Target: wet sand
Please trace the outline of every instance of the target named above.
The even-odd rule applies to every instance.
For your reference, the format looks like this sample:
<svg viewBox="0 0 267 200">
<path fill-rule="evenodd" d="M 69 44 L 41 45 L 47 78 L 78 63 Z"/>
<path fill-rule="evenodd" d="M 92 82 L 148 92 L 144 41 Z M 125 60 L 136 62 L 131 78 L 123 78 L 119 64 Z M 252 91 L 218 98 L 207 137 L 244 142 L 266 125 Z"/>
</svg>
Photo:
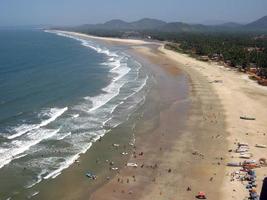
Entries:
<svg viewBox="0 0 267 200">
<path fill-rule="evenodd" d="M 137 196 L 132 199 L 190 199 L 194 198 L 198 191 L 205 191 L 209 199 L 243 199 L 249 195 L 244 184 L 239 181 L 231 181 L 230 174 L 238 169 L 225 166 L 227 162 L 242 162 L 245 160 L 239 158 L 239 154 L 228 151 L 230 150 L 234 151 L 238 142 L 244 142 L 249 144 L 253 159 L 257 161 L 261 158 L 266 158 L 267 149 L 255 148 L 255 144 L 267 145 L 267 120 L 265 116 L 267 115 L 267 89 L 248 79 L 247 75 L 241 73 L 231 69 L 228 69 L 215 63 L 209 63 L 198 61 L 186 55 L 164 49 L 162 44 L 158 49 L 149 47 L 144 44 L 141 46 L 133 46 L 133 51 L 152 62 L 157 64 L 157 66 L 164 70 L 159 74 L 168 74 L 177 75 L 177 69 L 188 77 L 183 82 L 189 86 L 187 99 L 189 103 L 188 115 L 184 125 L 184 129 L 180 133 L 173 137 L 163 137 L 161 142 L 172 149 L 159 158 L 160 151 L 152 152 L 156 157 L 165 167 L 159 168 L 157 174 L 151 183 L 146 177 L 150 177 L 149 173 L 140 169 L 140 183 L 134 185 L 130 190 L 132 191 L 136 188 Z M 112 195 L 106 192 L 110 188 L 118 187 L 111 182 L 94 194 L 91 199 L 108 198 L 102 193 Z M 258 186 L 257 189 L 259 195 L 263 178 L 266 176 L 266 167 L 256 169 Z M 160 125 L 169 127 L 173 126 L 170 122 L 162 117 L 160 120 Z M 247 116 L 256 117 L 255 121 L 240 120 L 240 116 Z M 149 144 L 150 140 L 140 136 L 140 142 L 141 146 Z M 173 119 L 172 108 L 168 111 L 161 111 Z M 168 167 L 174 172 L 171 177 L 165 174 Z M 175 101 L 169 102 L 169 106 L 175 104 Z M 115 199 L 125 198 L 116 195 Z M 153 144 L 146 149 L 153 148 Z M 114 40 L 110 42 L 114 45 Z M 158 183 L 153 181 L 158 179 Z M 141 193 L 138 189 L 142 188 Z M 152 154 L 147 156 L 151 158 Z M 170 130 L 167 132 L 172 134 Z M 149 158 L 142 158 L 145 160 Z"/>
<path fill-rule="evenodd" d="M 152 180 L 152 177 L 157 177 L 163 167 L 167 174 L 171 175 L 168 171 L 169 169 L 162 159 L 167 151 L 172 153 L 172 143 L 177 140 L 177 136 L 181 135 L 184 129 L 184 125 L 188 114 L 189 103 L 188 96 L 188 87 L 186 75 L 176 68 L 171 67 L 167 72 L 156 63 L 144 57 L 132 48 L 132 44 L 110 43 L 108 44 L 121 46 L 141 63 L 152 77 L 152 87 L 146 98 L 144 105 L 136 112 L 128 122 L 116 128 L 102 138 L 101 142 L 95 142 L 88 152 L 80 157 L 79 163 L 75 163 L 69 168 L 63 171 L 63 173 L 55 179 L 42 182 L 40 186 L 33 189 L 40 192 L 34 199 L 38 199 L 42 200 L 49 199 L 82 199 L 88 199 L 91 195 L 94 196 L 101 188 L 105 188 L 114 181 L 124 188 L 128 185 L 134 184 L 142 190 L 143 185 Z M 127 160 L 133 157 L 135 151 L 138 161 L 138 168 L 129 167 L 125 167 L 126 162 L 137 162 L 137 160 Z M 85 173 L 90 170 L 97 175 L 97 180 L 93 181 L 85 177 Z M 109 190 L 115 199 L 122 191 L 114 192 L 116 185 Z M 150 45 L 147 47 L 156 51 L 159 46 Z M 135 138 L 135 148 L 128 144 Z M 128 169 L 133 171 L 126 172 L 127 178 L 120 179 Z M 111 145 L 115 143 L 119 144 L 120 148 L 115 148 Z M 124 151 L 129 153 L 128 157 L 120 154 Z M 116 171 L 110 170 L 111 167 L 119 167 Z M 103 198 L 109 199 L 111 197 L 103 196 Z M 144 180 L 140 179 L 139 176 L 143 176 Z M 124 193 L 130 193 L 125 189 Z M 111 166 L 110 162 L 115 162 Z M 152 176 L 149 179 L 147 175 Z M 106 179 L 108 176 L 111 180 Z M 104 192 L 109 195 L 108 192 Z"/>
<path fill-rule="evenodd" d="M 158 114 L 148 117 L 144 115 L 142 131 L 137 131 L 136 136 L 136 157 L 134 153 L 128 162 L 137 163 L 139 167 L 135 168 L 124 167 L 115 178 L 92 194 L 89 199 L 95 199 L 99 200 L 108 199 L 192 199 L 198 191 L 204 191 L 208 193 L 210 199 L 217 199 L 220 194 L 220 190 L 213 187 L 221 188 L 225 168 L 221 157 L 225 157 L 225 152 L 227 152 L 227 148 L 224 113 L 220 101 L 211 86 L 201 74 L 196 73 L 195 76 L 184 73 L 177 62 L 169 58 L 158 50 L 158 46 L 133 46 L 131 51 L 150 62 L 154 63 L 152 71 L 154 75 L 157 86 L 151 96 L 157 96 L 158 105 L 160 105 Z M 153 123 L 152 129 L 143 128 Z M 140 152 L 144 153 L 140 156 Z M 189 186 L 190 191 L 187 190 Z"/>
<path fill-rule="evenodd" d="M 161 48 L 160 50 L 169 57 L 177 62 L 181 63 L 180 67 L 190 75 L 197 73 L 205 77 L 205 82 L 211 86 L 222 106 L 223 112 L 225 116 L 225 132 L 227 132 L 227 140 L 224 146 L 228 146 L 228 150 L 235 151 L 238 142 L 245 143 L 249 145 L 252 156 L 250 160 L 254 160 L 258 161 L 261 158 L 266 158 L 267 152 L 267 148 L 256 148 L 255 145 L 260 144 L 267 145 L 267 109 L 266 105 L 267 101 L 267 88 L 259 85 L 255 82 L 248 79 L 247 75 L 239 72 L 233 69 L 226 68 L 215 63 L 206 63 L 195 60 L 186 55 L 180 54 Z M 239 169 L 236 168 L 227 167 L 223 177 L 222 185 L 217 190 L 219 190 L 222 196 L 221 198 L 226 200 L 231 199 L 243 199 L 249 195 L 245 183 L 243 184 L 239 181 L 231 181 L 231 173 Z M 246 159 L 240 159 L 239 154 L 232 152 L 224 151 L 221 148 L 221 153 L 226 154 L 224 163 L 227 162 L 242 162 Z M 260 192 L 263 178 L 267 175 L 265 167 L 255 169 L 257 176 L 257 183 L 258 187 L 256 189 L 259 195 Z M 254 117 L 256 120 L 249 121 L 240 119 L 241 116 Z"/>
<path fill-rule="evenodd" d="M 69 189 L 74 191 L 69 197 L 66 192 L 65 199 L 94 199 L 98 200 L 115 199 L 194 199 L 198 191 L 205 191 L 209 199 L 243 199 L 247 194 L 244 186 L 239 182 L 230 182 L 229 174 L 234 169 L 225 167 L 228 161 L 237 161 L 236 155 L 227 151 L 234 148 L 238 141 L 247 142 L 253 147 L 256 143 L 267 144 L 266 116 L 267 90 L 246 79 L 239 73 L 228 70 L 215 64 L 201 62 L 182 54 L 176 53 L 165 49 L 158 43 L 151 44 L 117 39 L 103 39 L 94 37 L 112 45 L 125 45 L 130 53 L 146 67 L 151 72 L 154 82 L 154 86 L 148 95 L 145 103 L 134 120 L 136 127 L 132 129 L 135 139 L 135 147 L 130 150 L 129 160 L 121 160 L 120 170 L 114 174 L 109 181 L 104 181 L 98 184 L 85 185 L 77 191 L 77 186 L 65 183 Z M 255 159 L 267 155 L 266 149 L 251 148 Z M 264 175 L 265 168 L 257 169 L 259 185 Z M 241 115 L 256 117 L 256 121 L 249 121 L 239 120 Z M 136 163 L 138 167 L 128 167 L 124 165 L 128 163 Z M 72 170 L 68 169 L 73 177 L 78 175 Z M 80 160 L 87 160 L 86 153 Z M 216 84 L 213 80 L 220 80 Z"/>
</svg>

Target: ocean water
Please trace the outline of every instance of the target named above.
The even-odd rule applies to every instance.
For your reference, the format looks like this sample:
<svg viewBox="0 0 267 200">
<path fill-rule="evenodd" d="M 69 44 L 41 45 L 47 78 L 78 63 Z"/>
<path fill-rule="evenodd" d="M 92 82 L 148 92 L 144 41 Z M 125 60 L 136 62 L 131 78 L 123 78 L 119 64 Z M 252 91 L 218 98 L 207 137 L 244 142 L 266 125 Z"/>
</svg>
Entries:
<svg viewBox="0 0 267 200">
<path fill-rule="evenodd" d="M 79 155 L 86 152 L 92 144 L 111 129 L 124 122 L 144 101 L 149 77 L 144 70 L 141 64 L 125 53 L 122 49 L 103 45 L 91 40 L 86 40 L 60 33 L 37 30 L 0 30 L 0 199 L 7 199 L 20 192 L 29 189 L 46 179 L 53 179 L 57 177 L 77 159 Z"/>
</svg>

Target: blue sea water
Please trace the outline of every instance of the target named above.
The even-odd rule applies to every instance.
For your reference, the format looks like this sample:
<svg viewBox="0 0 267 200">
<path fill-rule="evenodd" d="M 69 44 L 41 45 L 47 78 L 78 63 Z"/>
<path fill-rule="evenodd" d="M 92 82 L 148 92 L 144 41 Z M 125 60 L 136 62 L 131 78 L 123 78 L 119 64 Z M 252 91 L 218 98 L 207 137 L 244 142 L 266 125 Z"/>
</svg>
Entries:
<svg viewBox="0 0 267 200">
<path fill-rule="evenodd" d="M 110 128 L 115 127 L 126 120 L 144 100 L 147 81 L 148 77 L 140 64 L 118 48 L 108 47 L 91 40 L 57 32 L 47 32 L 39 30 L 0 30 L 0 186 L 0 199 L 8 196 L 14 191 L 21 187 L 30 188 L 46 179 L 56 178 L 65 169 L 71 165 L 80 155 L 88 150 L 94 141 L 105 134 Z M 21 175 L 16 173 L 24 168 L 28 169 L 29 173 Z"/>
</svg>

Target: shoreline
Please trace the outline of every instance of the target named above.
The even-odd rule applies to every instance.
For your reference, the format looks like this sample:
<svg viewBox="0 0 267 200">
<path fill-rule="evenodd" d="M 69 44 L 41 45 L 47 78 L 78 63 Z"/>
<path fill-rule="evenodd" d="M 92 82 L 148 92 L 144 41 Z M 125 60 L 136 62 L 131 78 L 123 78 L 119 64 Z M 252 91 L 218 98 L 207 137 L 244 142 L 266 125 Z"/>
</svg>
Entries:
<svg viewBox="0 0 267 200">
<path fill-rule="evenodd" d="M 74 35 L 72 36 L 84 37 L 95 40 L 103 41 L 105 42 L 112 43 L 127 44 L 139 45 L 142 44 L 151 44 L 151 42 L 143 41 L 145 40 L 131 39 L 127 39 L 113 38 L 101 37 L 90 35 L 89 35 L 82 33 L 68 31 L 54 30 L 44 30 L 49 32 L 50 31 L 60 33 Z"/>
<path fill-rule="evenodd" d="M 132 139 L 132 128 L 131 126 L 139 120 L 139 118 L 136 120 L 127 118 L 126 122 L 124 122 L 117 127 L 117 126 L 110 131 L 98 140 L 94 142 L 91 148 L 85 153 L 80 153 L 80 158 L 75 160 L 69 167 L 62 172 L 62 174 L 54 179 L 48 179 L 44 180 L 39 184 L 34 187 L 30 188 L 31 189 L 20 196 L 30 193 L 37 191 L 40 192 L 33 199 L 66 199 L 66 194 L 65 196 L 64 191 L 67 187 L 72 191 L 72 184 L 67 183 L 71 177 L 76 184 L 75 191 L 85 191 L 80 193 L 81 195 L 74 194 L 74 196 L 67 194 L 68 198 L 78 198 L 85 199 L 81 197 L 86 195 L 96 187 L 98 187 L 107 181 L 107 177 L 111 178 L 115 174 L 117 173 L 117 168 L 121 167 L 128 155 L 122 155 L 122 152 L 130 150 L 132 148 L 130 144 Z M 97 181 L 90 181 L 90 179 L 86 178 L 85 173 L 90 171 L 98 175 Z M 146 87 L 147 77 L 144 84 L 143 83 L 136 93 L 143 90 L 147 90 L 147 85 Z M 143 70 L 139 70 L 138 76 L 143 77 Z M 119 141 L 121 147 L 114 148 L 113 144 L 117 144 Z M 134 104 L 138 102 L 136 97 Z M 87 188 L 85 187 L 93 187 L 87 190 Z M 60 190 L 62 194 L 57 194 Z M 132 124 L 131 124 L 127 121 L 132 121 Z M 115 162 L 111 166 L 111 162 Z M 141 83 L 138 79 L 134 79 L 137 80 Z"/>
<path fill-rule="evenodd" d="M 144 156 L 140 157 L 132 155 L 129 162 L 134 162 L 140 164 L 140 168 L 134 170 L 126 168 L 122 169 L 119 175 L 94 193 L 90 199 L 119 199 L 171 199 L 178 196 L 182 199 L 187 199 L 194 198 L 198 191 L 204 190 L 209 194 L 209 198 L 216 198 L 221 195 L 219 190 L 214 191 L 210 184 L 221 186 L 225 168 L 221 168 L 213 164 L 214 156 L 224 156 L 222 150 L 226 151 L 225 138 L 228 133 L 222 132 L 223 137 L 215 141 L 205 132 L 215 132 L 218 128 L 225 129 L 224 119 L 224 115 L 218 116 L 221 119 L 219 123 L 202 122 L 202 113 L 211 106 L 213 106 L 212 111 L 218 115 L 222 110 L 221 105 L 217 103 L 218 99 L 215 95 L 206 101 L 203 90 L 194 86 L 196 80 L 194 79 L 177 66 L 177 62 L 170 59 L 155 47 L 141 46 L 134 46 L 131 50 L 144 59 L 155 64 L 154 70 L 159 70 L 156 75 L 159 83 L 160 104 L 166 104 L 159 112 L 158 126 L 153 131 L 144 133 L 137 136 L 137 152 L 144 152 Z M 135 174 L 136 182 L 127 184 L 117 183 L 119 179 L 125 181 Z M 182 99 L 178 99 L 182 92 L 178 89 L 180 85 L 184 85 L 187 89 Z M 215 94 L 211 89 L 209 84 L 204 83 L 205 90 L 211 90 L 211 95 Z M 162 81 L 163 77 L 171 81 L 170 85 L 165 85 L 167 81 Z M 195 74 L 197 79 L 205 79 L 199 74 Z M 206 142 L 212 143 L 211 149 L 207 148 Z M 156 141 L 152 140 L 150 134 L 159 139 Z M 215 176 L 213 182 L 209 182 L 210 176 Z M 167 96 L 177 92 L 177 97 Z M 155 149 L 154 144 L 159 144 L 160 148 Z M 172 92 L 167 88 L 173 88 Z M 184 111 L 179 110 L 186 107 Z M 206 155 L 204 159 L 202 153 Z M 188 186 L 191 191 L 187 191 Z M 181 120 L 181 115 L 184 116 Z M 113 191 L 116 187 L 116 192 Z"/>
<path fill-rule="evenodd" d="M 191 77 L 182 72 L 176 62 L 163 55 L 163 54 L 153 42 L 150 46 L 145 43 L 140 46 L 140 42 L 133 44 L 122 39 L 122 43 L 117 39 L 115 43 L 113 40 L 109 41 L 106 37 L 102 42 L 106 42 L 113 45 L 127 45 L 132 52 L 148 62 L 155 64 L 153 69 L 158 69 L 156 75 L 157 81 L 161 82 L 162 76 L 166 76 L 165 81 L 158 85 L 162 86 L 172 78 L 176 82 L 171 82 L 170 85 L 157 89 L 160 94 L 160 100 L 159 104 L 163 104 L 167 107 L 159 112 L 159 119 L 158 124 L 162 124 L 165 128 L 168 127 L 168 137 L 163 133 L 160 126 L 152 132 L 160 138 L 160 143 L 166 147 L 164 153 L 162 148 L 154 150 L 153 154 L 145 153 L 151 151 L 153 144 L 148 145 L 151 142 L 146 142 L 149 132 L 139 135 L 139 144 L 141 149 L 135 149 L 144 153 L 155 159 L 149 162 L 157 160 L 162 166 L 161 168 L 157 163 L 157 170 L 153 169 L 154 173 L 149 170 L 143 170 L 145 165 L 149 169 L 145 164 L 141 164 L 141 169 L 137 168 L 134 172 L 125 167 L 120 172 L 120 176 L 113 179 L 93 193 L 90 199 L 106 199 L 108 195 L 110 199 L 119 199 L 124 198 L 127 193 L 124 185 L 118 185 L 118 179 L 126 181 L 132 177 L 128 174 L 135 173 L 139 173 L 139 180 L 129 185 L 131 195 L 126 198 L 137 199 L 159 198 L 163 195 L 168 198 L 179 195 L 185 198 L 193 198 L 198 190 L 208 190 L 210 197 L 218 197 L 219 191 L 213 192 L 210 188 L 210 184 L 209 179 L 203 177 L 203 172 L 198 170 L 201 166 L 204 172 L 207 165 L 212 165 L 214 151 L 208 151 L 210 155 L 203 161 L 193 155 L 194 151 L 206 151 L 205 146 L 207 138 L 204 135 L 206 131 L 214 131 L 219 127 L 208 124 L 206 128 L 202 128 L 202 116 L 192 114 L 203 112 L 203 108 L 215 103 L 214 98 L 207 102 L 197 97 L 197 95 L 202 92 L 192 86 L 192 82 Z M 188 116 L 180 126 L 184 126 L 184 129 L 176 126 L 177 120 L 171 124 L 166 118 L 178 119 L 180 113 L 172 113 L 176 110 L 179 110 L 182 104 L 188 104 Z M 181 102 L 177 101 L 177 96 L 171 99 L 170 95 L 175 89 L 171 93 L 167 88 L 176 88 L 180 85 L 187 85 L 188 89 L 186 89 L 188 93 Z M 194 178 L 200 179 L 205 179 L 200 188 Z M 220 184 L 222 181 L 222 174 L 212 183 Z M 153 180 L 147 181 L 150 173 L 155 174 Z M 121 186 L 122 188 L 119 194 L 112 190 Z M 136 156 L 132 155 L 129 162 L 136 162 Z M 177 84 L 177 77 L 182 74 L 183 78 Z M 219 140 L 214 143 L 214 148 L 219 144 L 222 140 Z M 175 172 L 176 177 L 171 177 L 174 175 L 168 172 L 169 170 Z M 186 187 L 191 187 L 193 191 L 187 192 Z M 144 162 L 149 158 L 142 158 L 139 162 Z M 196 132 L 202 132 L 201 136 L 194 135 Z M 217 108 L 213 110 L 221 110 L 220 106 L 214 105 Z M 161 187 L 161 185 L 172 185 L 172 187 Z M 204 175 L 213 173 L 209 170 Z M 193 170 L 195 175 L 190 177 Z M 141 195 L 140 187 L 144 190 Z M 202 139 L 201 145 L 197 144 Z M 171 154 L 171 159 L 166 159 Z M 157 156 L 161 154 L 160 158 L 153 156 Z M 183 178 L 183 182 L 181 184 L 181 178 Z M 165 115 L 164 119 L 160 116 Z M 144 149 L 143 146 L 149 146 Z M 154 181 L 154 179 L 159 179 L 158 181 Z M 216 152 L 221 155 L 220 151 Z M 179 135 L 175 135 L 178 131 Z M 81 36 L 86 38 L 86 35 Z M 204 87 L 210 87 L 209 85 Z M 198 94 L 195 94 L 196 90 Z"/>
<path fill-rule="evenodd" d="M 265 137 L 267 120 L 262 116 L 266 116 L 267 112 L 266 106 L 267 98 L 267 92 L 266 87 L 258 85 L 257 83 L 249 79 L 246 79 L 242 73 L 227 69 L 213 63 L 207 63 L 195 60 L 183 54 L 176 54 L 176 53 L 162 48 L 161 51 L 182 64 L 184 70 L 191 74 L 192 70 L 205 76 L 207 82 L 212 85 L 222 104 L 225 115 L 226 129 L 228 133 L 227 142 L 229 147 L 224 158 L 224 163 L 231 162 L 242 162 L 247 159 L 239 158 L 238 154 L 234 152 L 237 147 L 237 142 L 244 142 L 248 144 L 250 148 L 250 152 L 252 156 L 249 160 L 253 159 L 257 161 L 266 155 L 267 151 L 266 149 L 260 149 L 255 147 L 256 144 L 267 144 L 267 138 Z M 222 199 L 241 199 L 249 195 L 244 185 L 240 182 L 236 180 L 232 181 L 231 174 L 239 169 L 227 167 L 224 169 L 226 169 L 221 188 Z M 257 176 L 257 193 L 260 194 L 261 187 L 263 179 L 266 175 L 264 167 L 255 169 Z M 242 116 L 253 116 L 257 119 L 254 121 L 248 121 L 239 119 Z M 230 148 L 233 152 L 228 152 Z"/>
<path fill-rule="evenodd" d="M 216 190 L 213 189 L 208 195 L 218 198 L 218 194 L 221 199 L 239 199 L 248 196 L 248 192 L 240 182 L 231 180 L 230 174 L 236 170 L 225 166 L 227 162 L 240 161 L 245 160 L 238 158 L 236 154 L 228 152 L 230 148 L 233 149 L 236 147 L 236 142 L 246 142 L 250 145 L 253 159 L 257 160 L 266 154 L 266 149 L 258 149 L 253 146 L 257 143 L 267 144 L 267 140 L 265 136 L 267 120 L 263 117 L 267 114 L 265 103 L 267 100 L 267 95 L 266 88 L 249 79 L 244 78 L 243 74 L 224 68 L 213 63 L 207 63 L 195 60 L 186 55 L 164 49 L 162 45 L 159 49 L 159 53 L 153 56 L 164 57 L 175 62 L 175 65 L 189 76 L 191 83 L 191 96 L 199 97 L 202 101 L 203 110 L 201 124 L 202 127 L 210 127 L 206 124 L 203 124 L 202 120 L 217 124 L 214 132 L 218 133 L 219 130 L 221 134 L 211 135 L 211 142 L 214 143 L 214 137 L 216 140 L 218 135 L 221 141 L 214 145 L 210 145 L 210 147 L 214 146 L 215 150 L 206 163 L 205 169 L 210 167 L 212 172 L 217 164 L 219 173 L 213 173 L 210 178 L 206 178 L 207 174 L 203 175 L 196 175 L 208 180 L 214 185 L 214 175 L 220 180 L 216 184 Z M 258 175 L 257 184 L 258 184 L 257 191 L 259 195 L 264 175 L 264 168 L 256 169 Z M 240 115 L 248 115 L 257 116 L 257 122 L 249 122 L 240 120 Z M 151 51 L 142 49 L 143 56 L 147 57 L 150 53 L 150 60 L 151 60 Z M 209 90 L 212 96 L 210 104 L 206 95 Z M 204 104 L 214 110 L 212 112 L 208 111 Z M 223 79 L 221 83 L 216 83 L 216 79 Z M 163 63 L 161 67 L 166 68 L 166 63 Z M 191 116 L 196 118 L 195 113 L 192 113 Z M 209 154 L 209 148 L 204 150 Z M 179 195 L 183 194 L 188 192 L 182 191 Z M 216 109 L 211 108 L 213 103 Z M 201 190 L 207 191 L 208 189 L 202 188 Z M 199 145 L 203 147 L 207 143 Z M 203 184 L 200 178 L 199 183 Z M 156 52 L 153 49 L 152 54 Z M 239 102 L 245 102 L 242 104 Z M 205 183 L 208 185 L 211 183 Z"/>
<path fill-rule="evenodd" d="M 262 143 L 266 144 L 267 140 L 263 133 L 267 133 L 266 126 L 267 122 L 264 118 L 267 113 L 264 103 L 267 99 L 266 90 L 260 87 L 256 87 L 256 83 L 241 77 L 239 73 L 227 70 L 216 65 L 199 61 L 182 54 L 165 49 L 158 43 L 150 43 L 145 41 L 110 38 L 103 38 L 76 33 L 70 33 L 91 39 L 95 39 L 113 45 L 124 45 L 138 58 L 150 66 L 157 84 L 152 92 L 150 101 L 154 103 L 156 107 L 147 109 L 147 113 L 143 113 L 144 117 L 140 122 L 142 129 L 135 133 L 136 143 L 135 154 L 130 155 L 128 162 L 137 163 L 137 168 L 124 167 L 110 180 L 100 185 L 93 191 L 84 193 L 88 195 L 88 199 L 133 199 L 170 199 L 176 197 L 183 199 L 193 199 L 198 191 L 205 191 L 209 199 L 240 199 L 248 195 L 243 184 L 236 181 L 230 183 L 230 174 L 235 169 L 226 167 L 226 162 L 241 160 L 227 150 L 235 147 L 236 142 L 247 142 L 252 145 L 252 151 L 255 160 L 267 153 L 265 149 L 253 148 L 254 143 Z M 244 114 L 258 118 L 256 122 L 240 121 L 239 116 Z M 264 168 L 257 169 L 258 181 L 259 186 L 264 175 Z M 151 116 L 149 109 L 157 110 L 156 114 Z M 181 87 L 185 89 L 185 93 L 181 95 L 181 91 L 176 91 Z M 250 134 L 245 135 L 246 131 Z"/>
</svg>

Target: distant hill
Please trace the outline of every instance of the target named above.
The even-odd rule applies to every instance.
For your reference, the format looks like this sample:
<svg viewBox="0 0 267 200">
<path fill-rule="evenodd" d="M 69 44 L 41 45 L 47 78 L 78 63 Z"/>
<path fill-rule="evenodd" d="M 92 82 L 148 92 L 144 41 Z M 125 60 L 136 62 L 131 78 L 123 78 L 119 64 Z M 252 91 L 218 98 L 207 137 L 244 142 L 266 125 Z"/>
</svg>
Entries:
<svg viewBox="0 0 267 200">
<path fill-rule="evenodd" d="M 132 22 L 126 22 L 122 20 L 115 19 L 102 24 L 97 24 L 93 25 L 87 24 L 76 27 L 71 27 L 78 30 L 97 31 L 109 30 L 112 31 L 142 31 L 151 30 L 163 32 L 185 32 L 200 31 L 204 31 L 209 26 L 201 25 L 192 25 L 180 22 L 174 22 L 168 23 L 161 20 L 146 18 L 140 20 Z"/>
<path fill-rule="evenodd" d="M 246 25 L 247 28 L 262 29 L 267 29 L 267 16 L 265 16 L 257 20 Z"/>
<path fill-rule="evenodd" d="M 161 20 L 146 18 L 137 21 L 131 22 L 126 22 L 122 20 L 116 19 L 107 22 L 102 24 L 87 24 L 75 27 L 65 27 L 60 29 L 69 29 L 79 31 L 95 33 L 102 32 L 100 33 L 105 33 L 105 30 L 109 31 L 118 32 L 132 32 L 136 33 L 142 31 L 154 31 L 170 33 L 171 32 L 175 33 L 186 32 L 223 32 L 221 31 L 228 32 L 237 32 L 244 31 L 248 32 L 255 31 L 262 31 L 267 32 L 267 15 L 251 23 L 244 25 L 232 22 L 225 23 L 220 25 L 211 25 L 193 24 L 189 24 L 181 22 L 174 22 L 168 23 Z"/>
<path fill-rule="evenodd" d="M 115 29 L 128 29 L 130 28 L 129 23 L 126 22 L 122 20 L 116 19 L 114 20 L 112 20 L 107 22 L 102 25 L 100 23 L 100 25 L 96 25 L 96 27 L 99 26 L 99 28 L 102 27 L 100 28 Z"/>
<path fill-rule="evenodd" d="M 244 25 L 238 23 L 232 22 L 226 22 L 228 23 L 224 23 L 217 26 L 226 27 L 234 28 L 241 27 Z"/>
<path fill-rule="evenodd" d="M 87 27 L 88 29 L 103 30 L 101 29 L 114 30 L 147 30 L 156 29 L 159 27 L 163 26 L 168 23 L 163 21 L 155 19 L 154 19 L 145 18 L 140 20 L 132 22 L 129 23 L 119 19 L 111 20 L 103 24 L 87 25 L 85 25 L 79 26 L 84 28 Z"/>
<path fill-rule="evenodd" d="M 193 24 L 195 25 L 189 24 L 188 24 L 180 22 L 171 22 L 173 23 L 168 23 L 163 26 L 159 27 L 158 28 L 157 30 L 164 32 L 191 32 L 200 31 L 204 31 L 207 26 L 203 25 Z"/>
<path fill-rule="evenodd" d="M 141 20 L 130 23 L 130 26 L 134 29 L 158 29 L 156 28 L 161 27 L 167 24 L 167 23 L 161 20 L 146 18 L 142 19 Z"/>
</svg>

